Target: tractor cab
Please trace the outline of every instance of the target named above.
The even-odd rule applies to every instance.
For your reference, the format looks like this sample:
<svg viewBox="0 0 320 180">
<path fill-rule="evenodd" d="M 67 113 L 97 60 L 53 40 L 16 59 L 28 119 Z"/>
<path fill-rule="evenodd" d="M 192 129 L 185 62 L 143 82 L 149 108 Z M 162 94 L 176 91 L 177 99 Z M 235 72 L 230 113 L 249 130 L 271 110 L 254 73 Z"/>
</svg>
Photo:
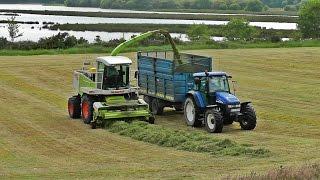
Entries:
<svg viewBox="0 0 320 180">
<path fill-rule="evenodd" d="M 97 76 L 96 81 L 98 90 L 99 89 L 106 90 L 110 90 L 117 89 L 115 90 L 124 89 L 128 89 L 130 85 L 129 80 L 130 66 L 132 62 L 129 58 L 121 56 L 107 56 L 105 57 L 98 57 L 97 60 Z"/>
<path fill-rule="evenodd" d="M 235 113 L 240 111 L 240 102 L 238 98 L 233 94 L 231 93 L 230 88 L 229 81 L 232 77 L 227 74 L 224 72 L 203 72 L 201 73 L 196 73 L 193 75 L 195 80 L 195 90 L 198 91 L 205 97 L 207 106 L 208 105 L 215 105 L 217 104 L 222 105 L 223 109 L 231 111 Z"/>
</svg>

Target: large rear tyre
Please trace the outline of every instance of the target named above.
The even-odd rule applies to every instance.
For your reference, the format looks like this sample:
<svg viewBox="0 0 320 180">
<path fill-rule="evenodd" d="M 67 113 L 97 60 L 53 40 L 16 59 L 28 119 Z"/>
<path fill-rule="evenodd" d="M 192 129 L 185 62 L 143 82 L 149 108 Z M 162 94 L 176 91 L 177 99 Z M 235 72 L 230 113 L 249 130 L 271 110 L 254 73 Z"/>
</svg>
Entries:
<svg viewBox="0 0 320 180">
<path fill-rule="evenodd" d="M 243 130 L 251 130 L 255 129 L 257 121 L 256 122 L 257 118 L 256 120 L 256 114 L 254 108 L 249 104 L 247 104 L 243 109 L 242 107 L 242 112 L 240 113 L 244 114 L 240 119 L 240 125 Z"/>
<path fill-rule="evenodd" d="M 151 112 L 155 115 L 162 115 L 163 113 L 164 108 L 160 101 L 159 100 L 155 98 L 153 98 L 151 104 Z"/>
<path fill-rule="evenodd" d="M 186 123 L 188 126 L 192 126 L 196 127 L 201 125 L 202 123 L 203 122 L 199 121 L 199 111 L 197 106 L 193 98 L 192 97 L 188 97 L 185 102 L 184 105 L 184 116 Z"/>
<path fill-rule="evenodd" d="M 220 112 L 214 109 L 208 109 L 205 114 L 204 125 L 205 123 L 205 129 L 210 133 L 221 133 L 223 128 L 223 120 L 222 116 Z"/>
<path fill-rule="evenodd" d="M 78 96 L 74 96 L 70 98 L 69 97 L 68 104 L 68 110 L 70 118 L 75 119 L 77 119 L 81 117 L 81 98 Z"/>
<path fill-rule="evenodd" d="M 93 119 L 93 100 L 90 96 L 84 95 L 82 99 L 82 118 L 84 123 L 86 124 L 90 124 Z"/>
</svg>

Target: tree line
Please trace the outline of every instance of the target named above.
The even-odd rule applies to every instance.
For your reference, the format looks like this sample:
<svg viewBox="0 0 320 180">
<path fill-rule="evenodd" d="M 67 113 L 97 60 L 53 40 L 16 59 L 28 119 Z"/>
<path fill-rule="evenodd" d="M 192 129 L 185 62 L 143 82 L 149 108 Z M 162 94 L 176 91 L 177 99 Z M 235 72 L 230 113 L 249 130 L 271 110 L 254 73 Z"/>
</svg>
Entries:
<svg viewBox="0 0 320 180">
<path fill-rule="evenodd" d="M 109 9 L 139 9 L 143 10 L 154 9 L 207 9 L 228 10 L 242 10 L 253 11 L 258 12 L 263 11 L 269 8 L 259 0 L 65 0 L 65 5 L 68 6 L 93 7 L 97 7 Z"/>
<path fill-rule="evenodd" d="M 6 3 L 10 4 L 19 3 L 36 3 L 51 4 L 63 4 L 64 2 L 64 0 L 1 0 L 0 4 L 1 3 Z"/>
<path fill-rule="evenodd" d="M 205 9 L 228 10 L 239 10 L 254 11 L 258 12 L 263 11 L 268 9 L 268 7 L 273 8 L 283 8 L 286 10 L 294 11 L 298 10 L 301 5 L 305 0 L 2 0 L 1 3 L 33 3 L 56 4 L 65 4 L 66 6 L 77 7 L 97 7 L 115 9 L 140 9 L 144 10 L 153 9 Z"/>
<path fill-rule="evenodd" d="M 289 11 L 297 11 L 303 2 L 305 0 L 241 0 L 65 0 L 65 5 L 68 6 L 93 7 L 98 7 L 110 9 L 141 9 L 145 10 L 150 9 L 206 9 L 229 10 L 242 10 L 258 12 L 266 10 L 270 7 L 273 8 L 283 8 Z"/>
</svg>

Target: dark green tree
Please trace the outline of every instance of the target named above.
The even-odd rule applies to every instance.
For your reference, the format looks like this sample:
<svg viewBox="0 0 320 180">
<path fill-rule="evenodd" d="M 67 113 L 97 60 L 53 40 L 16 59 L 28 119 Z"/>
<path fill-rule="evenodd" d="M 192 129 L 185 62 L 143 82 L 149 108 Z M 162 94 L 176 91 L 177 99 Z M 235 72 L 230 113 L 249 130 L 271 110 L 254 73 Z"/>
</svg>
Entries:
<svg viewBox="0 0 320 180">
<path fill-rule="evenodd" d="M 298 28 L 301 32 L 302 36 L 305 38 L 320 38 L 320 0 L 310 0 L 306 2 L 305 2 L 300 9 L 299 14 Z"/>
<path fill-rule="evenodd" d="M 240 10 L 241 8 L 241 7 L 238 3 L 234 3 L 230 5 L 229 8 L 231 10 Z"/>
<path fill-rule="evenodd" d="M 195 8 L 204 9 L 209 9 L 211 8 L 213 3 L 212 0 L 195 0 L 194 5 L 195 3 Z"/>
<path fill-rule="evenodd" d="M 263 11 L 264 10 L 264 6 L 266 6 L 259 0 L 249 0 L 245 9 L 246 11 L 259 12 Z"/>
<path fill-rule="evenodd" d="M 65 0 L 64 2 L 65 6 L 70 6 L 71 7 L 78 6 L 78 0 Z"/>
<path fill-rule="evenodd" d="M 112 7 L 112 0 L 101 0 L 100 5 L 101 9 L 102 8 L 108 9 Z"/>
<path fill-rule="evenodd" d="M 191 41 L 206 41 L 210 40 L 210 30 L 208 26 L 204 24 L 193 24 L 193 25 L 189 27 L 187 31 L 187 35 Z"/>
<path fill-rule="evenodd" d="M 252 39 L 256 31 L 256 30 L 254 27 L 250 26 L 248 21 L 244 19 L 240 19 L 236 18 L 234 19 L 232 19 L 225 27 L 225 37 L 229 40 L 242 40 L 247 41 Z"/>
</svg>

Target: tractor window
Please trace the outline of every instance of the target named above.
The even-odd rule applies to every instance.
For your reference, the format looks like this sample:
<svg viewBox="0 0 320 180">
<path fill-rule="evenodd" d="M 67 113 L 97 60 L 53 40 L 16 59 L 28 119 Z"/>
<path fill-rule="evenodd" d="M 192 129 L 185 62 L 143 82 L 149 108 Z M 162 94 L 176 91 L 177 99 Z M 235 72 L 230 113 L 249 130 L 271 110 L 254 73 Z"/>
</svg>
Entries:
<svg viewBox="0 0 320 180">
<path fill-rule="evenodd" d="M 203 92 L 207 92 L 207 79 L 206 78 L 202 78 L 201 81 L 200 85 L 200 89 L 199 90 Z"/>
<path fill-rule="evenodd" d="M 229 92 L 230 89 L 229 88 L 228 80 L 226 76 L 212 76 L 214 77 L 210 77 L 209 84 L 209 91 L 211 92 L 215 92 L 220 91 Z"/>
</svg>

